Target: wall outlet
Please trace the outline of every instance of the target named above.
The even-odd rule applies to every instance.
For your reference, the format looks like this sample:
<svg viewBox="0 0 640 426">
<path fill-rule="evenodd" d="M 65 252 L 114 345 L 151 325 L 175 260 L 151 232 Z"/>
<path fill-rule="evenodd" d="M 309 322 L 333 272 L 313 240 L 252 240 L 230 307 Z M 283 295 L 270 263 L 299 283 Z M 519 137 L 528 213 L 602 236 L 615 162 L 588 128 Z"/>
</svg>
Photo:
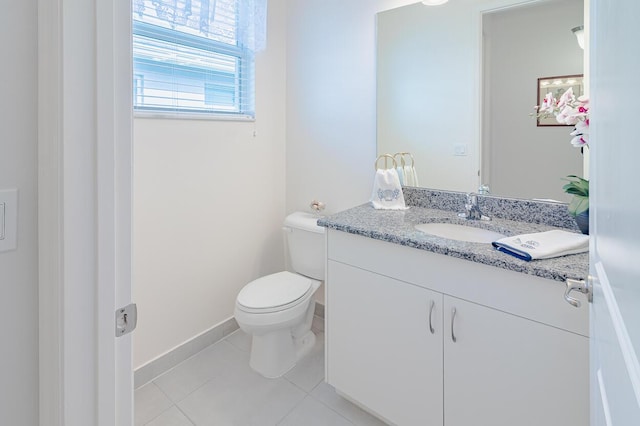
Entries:
<svg viewBox="0 0 640 426">
<path fill-rule="evenodd" d="M 467 154 L 467 144 L 454 144 L 454 155 L 457 156 L 466 156 Z"/>
<path fill-rule="evenodd" d="M 17 189 L 11 189 L 9 190 L 0 190 L 0 252 L 12 250 L 16 249 L 17 243 Z"/>
</svg>

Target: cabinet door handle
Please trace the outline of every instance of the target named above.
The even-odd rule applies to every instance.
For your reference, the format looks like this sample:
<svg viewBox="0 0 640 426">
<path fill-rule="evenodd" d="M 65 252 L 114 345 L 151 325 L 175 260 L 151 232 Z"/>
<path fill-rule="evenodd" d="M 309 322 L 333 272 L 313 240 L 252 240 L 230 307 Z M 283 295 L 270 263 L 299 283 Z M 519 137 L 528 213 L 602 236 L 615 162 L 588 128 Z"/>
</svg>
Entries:
<svg viewBox="0 0 640 426">
<path fill-rule="evenodd" d="M 456 314 L 456 307 L 452 308 L 451 321 L 451 336 L 452 340 L 454 343 L 458 341 L 457 340 L 454 330 L 454 325 Z"/>
<path fill-rule="evenodd" d="M 575 290 L 579 291 L 584 294 L 586 294 L 589 302 L 593 302 L 592 277 L 590 276 L 588 280 L 577 279 L 573 279 L 567 278 L 565 282 L 566 284 L 566 289 L 564 295 L 565 300 L 573 306 L 577 308 L 581 306 L 581 302 L 577 299 L 570 296 L 570 293 Z"/>
<path fill-rule="evenodd" d="M 429 329 L 432 335 L 433 334 L 435 333 L 435 330 L 433 326 L 432 318 L 435 305 L 434 299 L 433 301 L 432 299 L 430 303 L 429 320 Z"/>
</svg>

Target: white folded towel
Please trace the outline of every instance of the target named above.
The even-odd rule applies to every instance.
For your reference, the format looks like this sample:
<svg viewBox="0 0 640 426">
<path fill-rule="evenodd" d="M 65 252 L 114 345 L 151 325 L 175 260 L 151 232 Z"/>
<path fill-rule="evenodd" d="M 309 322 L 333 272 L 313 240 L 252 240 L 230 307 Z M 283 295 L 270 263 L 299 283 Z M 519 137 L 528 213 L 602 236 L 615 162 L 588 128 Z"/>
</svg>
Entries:
<svg viewBox="0 0 640 426">
<path fill-rule="evenodd" d="M 498 250 L 524 260 L 529 261 L 536 259 L 545 259 L 584 252 L 588 252 L 589 237 L 586 235 L 559 230 L 552 230 L 545 232 L 526 234 L 503 238 L 492 243 L 493 246 Z"/>
<path fill-rule="evenodd" d="M 374 178 L 374 182 L 371 200 L 370 200 L 374 208 L 379 209 L 385 209 L 402 210 L 407 209 L 396 169 L 378 169 Z"/>
</svg>

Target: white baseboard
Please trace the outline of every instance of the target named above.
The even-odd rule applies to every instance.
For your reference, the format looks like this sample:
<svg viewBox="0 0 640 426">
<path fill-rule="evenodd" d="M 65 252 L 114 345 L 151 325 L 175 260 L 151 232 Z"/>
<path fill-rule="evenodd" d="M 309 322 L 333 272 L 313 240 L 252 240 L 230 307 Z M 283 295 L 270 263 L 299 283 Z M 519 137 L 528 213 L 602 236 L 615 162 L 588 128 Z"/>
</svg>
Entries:
<svg viewBox="0 0 640 426">
<path fill-rule="evenodd" d="M 235 318 L 231 317 L 211 329 L 200 334 L 144 365 L 134 370 L 134 388 L 138 388 L 162 374 L 209 346 L 219 341 L 239 328 Z M 314 315 L 324 319 L 325 315 L 325 306 L 316 301 Z"/>
<path fill-rule="evenodd" d="M 158 376 L 169 370 L 207 347 L 221 340 L 239 328 L 235 318 L 232 317 L 227 320 L 191 339 L 144 365 L 134 370 L 134 388 L 137 388 L 151 381 Z"/>
</svg>

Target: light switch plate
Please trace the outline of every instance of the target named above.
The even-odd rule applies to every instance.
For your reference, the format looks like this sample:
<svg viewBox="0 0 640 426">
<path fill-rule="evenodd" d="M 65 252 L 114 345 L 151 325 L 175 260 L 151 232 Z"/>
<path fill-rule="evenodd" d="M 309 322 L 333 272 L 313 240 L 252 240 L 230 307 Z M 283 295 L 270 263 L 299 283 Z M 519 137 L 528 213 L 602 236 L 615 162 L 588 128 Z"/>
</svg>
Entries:
<svg viewBox="0 0 640 426">
<path fill-rule="evenodd" d="M 17 193 L 18 193 L 17 189 L 9 189 L 7 190 L 0 190 L 0 252 L 4 251 L 15 250 L 17 246 Z"/>
<path fill-rule="evenodd" d="M 457 143 L 459 144 L 454 144 L 454 155 L 457 156 L 466 156 L 467 154 L 467 144 Z"/>
</svg>

